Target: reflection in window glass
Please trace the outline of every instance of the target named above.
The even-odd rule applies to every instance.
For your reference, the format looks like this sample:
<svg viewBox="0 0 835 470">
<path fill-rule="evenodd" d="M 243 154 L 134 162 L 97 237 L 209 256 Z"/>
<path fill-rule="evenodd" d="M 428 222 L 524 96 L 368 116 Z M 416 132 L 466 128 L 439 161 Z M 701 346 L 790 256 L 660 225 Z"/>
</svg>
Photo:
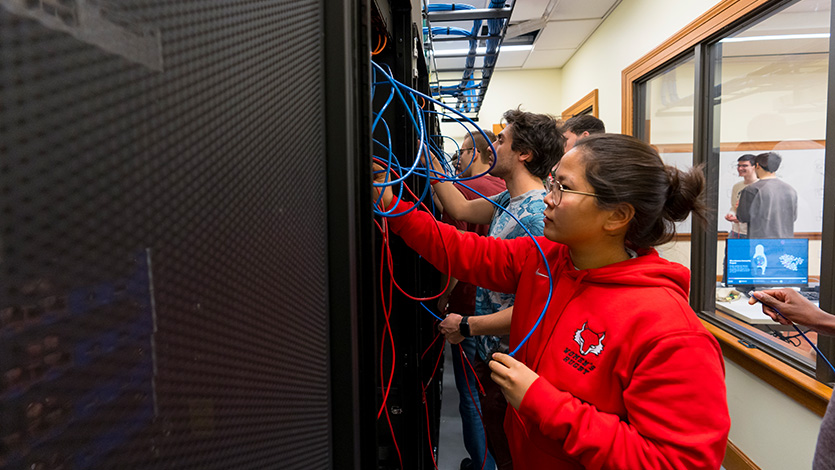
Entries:
<svg viewBox="0 0 835 470">
<path fill-rule="evenodd" d="M 762 313 L 759 305 L 748 306 L 745 295 L 752 289 L 795 285 L 815 298 L 820 274 L 822 214 L 824 173 L 829 27 L 829 2 L 802 0 L 715 44 L 713 56 L 716 62 L 715 83 L 719 92 L 714 111 L 720 135 L 720 176 L 718 190 L 717 304 L 717 316 L 736 322 L 755 334 L 772 339 L 812 363 L 812 349 L 795 338 L 794 329 L 777 325 Z M 737 291 L 742 294 L 740 300 L 734 300 Z"/>
<path fill-rule="evenodd" d="M 644 125 L 645 139 L 657 149 L 665 163 L 683 169 L 691 168 L 693 160 L 693 147 L 695 64 L 693 57 L 670 68 L 661 74 L 647 81 L 645 85 L 645 101 L 646 119 Z M 677 224 L 676 231 L 679 236 L 673 241 L 657 248 L 661 256 L 690 267 L 690 217 L 685 221 Z"/>
</svg>

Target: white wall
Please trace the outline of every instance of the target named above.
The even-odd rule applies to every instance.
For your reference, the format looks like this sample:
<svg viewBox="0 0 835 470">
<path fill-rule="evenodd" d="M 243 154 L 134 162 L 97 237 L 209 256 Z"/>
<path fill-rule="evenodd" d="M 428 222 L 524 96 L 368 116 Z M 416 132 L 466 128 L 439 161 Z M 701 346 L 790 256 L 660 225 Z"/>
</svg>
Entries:
<svg viewBox="0 0 835 470">
<path fill-rule="evenodd" d="M 478 125 L 484 129 L 492 130 L 492 125 L 500 123 L 502 114 L 509 109 L 514 109 L 520 105 L 524 111 L 549 114 L 559 116 L 563 109 L 560 91 L 562 71 L 558 69 L 540 69 L 536 70 L 496 70 L 493 75 L 479 115 Z M 460 125 L 453 123 L 441 123 L 441 128 L 443 135 L 457 139 L 460 145 L 463 137 L 466 133 Z"/>
<path fill-rule="evenodd" d="M 624 0 L 563 68 L 562 85 L 563 109 L 577 101 L 594 89 L 599 89 L 600 118 L 604 121 L 608 132 L 621 132 L 621 71 L 656 47 L 717 3 L 715 0 Z"/>
<path fill-rule="evenodd" d="M 728 390 L 728 400 L 732 424 L 729 439 L 763 470 L 812 469 L 812 462 L 821 418 L 735 363 L 726 360 L 726 382 Z"/>
</svg>

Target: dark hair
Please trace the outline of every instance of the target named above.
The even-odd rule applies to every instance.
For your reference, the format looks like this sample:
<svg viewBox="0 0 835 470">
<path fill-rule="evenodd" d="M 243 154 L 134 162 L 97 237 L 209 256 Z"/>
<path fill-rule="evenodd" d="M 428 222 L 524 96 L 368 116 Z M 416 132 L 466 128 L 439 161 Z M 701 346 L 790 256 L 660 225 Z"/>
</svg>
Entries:
<svg viewBox="0 0 835 470">
<path fill-rule="evenodd" d="M 755 160 L 755 155 L 751 154 L 744 154 L 738 158 L 738 162 L 742 162 L 744 161 L 748 162 L 753 166 L 754 166 Z"/>
<path fill-rule="evenodd" d="M 565 139 L 558 128 L 555 118 L 549 115 L 524 112 L 519 109 L 505 111 L 503 117 L 508 125 L 512 125 L 512 151 L 532 154 L 532 158 L 524 163 L 527 169 L 532 175 L 542 179 L 546 178 L 553 167 L 557 164 L 564 154 Z"/>
<path fill-rule="evenodd" d="M 759 166 L 767 172 L 772 173 L 776 172 L 779 168 L 782 161 L 782 157 L 778 154 L 774 152 L 767 152 L 757 155 L 755 158 L 755 163 L 760 165 Z"/>
<path fill-rule="evenodd" d="M 577 146 L 585 164 L 585 177 L 598 196 L 596 200 L 599 206 L 605 209 L 611 209 L 622 203 L 630 204 L 635 210 L 634 218 L 630 221 L 625 238 L 626 243 L 633 248 L 645 248 L 669 242 L 675 234 L 675 222 L 685 220 L 690 213 L 704 221 L 706 209 L 703 198 L 706 182 L 700 166 L 684 171 L 664 164 L 657 152 L 649 145 L 633 137 L 617 134 L 598 134 L 578 141 Z"/>
<path fill-rule="evenodd" d="M 579 115 L 568 119 L 562 126 L 562 131 L 564 132 L 569 131 L 579 136 L 585 132 L 589 132 L 590 136 L 591 134 L 605 133 L 605 127 L 603 121 L 591 115 Z"/>
<path fill-rule="evenodd" d="M 482 129 L 489 139 L 489 143 L 488 141 L 481 132 L 474 132 L 466 137 L 471 137 L 474 147 L 481 155 L 481 159 L 483 163 L 488 163 L 492 161 L 494 157 L 492 152 L 490 149 L 490 144 L 496 140 L 495 134 L 491 131 Z"/>
</svg>

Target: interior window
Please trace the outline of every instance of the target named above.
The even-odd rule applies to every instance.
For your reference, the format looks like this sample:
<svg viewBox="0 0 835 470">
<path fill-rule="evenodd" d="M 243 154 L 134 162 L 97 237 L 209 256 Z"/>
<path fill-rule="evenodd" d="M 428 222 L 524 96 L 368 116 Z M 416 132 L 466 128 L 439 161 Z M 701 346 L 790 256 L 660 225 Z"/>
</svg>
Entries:
<svg viewBox="0 0 835 470">
<path fill-rule="evenodd" d="M 683 169 L 691 167 L 693 162 L 694 100 L 695 76 L 695 61 L 692 56 L 666 69 L 646 82 L 643 87 L 645 118 L 640 127 L 643 139 L 653 145 L 667 164 Z M 691 227 L 689 219 L 676 225 L 677 236 L 674 240 L 657 248 L 662 257 L 690 267 L 690 237 Z"/>
<path fill-rule="evenodd" d="M 830 3 L 811 0 L 801 0 L 712 45 L 715 98 L 713 102 L 714 129 L 718 134 L 719 172 L 717 208 L 718 232 L 715 317 L 732 323 L 814 368 L 814 352 L 791 327 L 776 324 L 763 314 L 760 305 L 748 306 L 749 291 L 773 287 L 796 288 L 813 301 L 817 300 L 820 273 L 829 41 Z M 806 335 L 816 342 L 815 332 Z"/>
</svg>

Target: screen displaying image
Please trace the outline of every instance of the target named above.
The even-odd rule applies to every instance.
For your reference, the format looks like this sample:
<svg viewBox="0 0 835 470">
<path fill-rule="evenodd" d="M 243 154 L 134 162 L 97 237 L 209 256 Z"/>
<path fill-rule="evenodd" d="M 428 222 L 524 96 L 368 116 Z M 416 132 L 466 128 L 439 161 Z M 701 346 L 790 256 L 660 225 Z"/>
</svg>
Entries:
<svg viewBox="0 0 835 470">
<path fill-rule="evenodd" d="M 808 284 L 808 239 L 728 239 L 725 271 L 727 275 L 727 285 L 776 286 L 782 285 L 793 286 L 804 286 Z"/>
</svg>

